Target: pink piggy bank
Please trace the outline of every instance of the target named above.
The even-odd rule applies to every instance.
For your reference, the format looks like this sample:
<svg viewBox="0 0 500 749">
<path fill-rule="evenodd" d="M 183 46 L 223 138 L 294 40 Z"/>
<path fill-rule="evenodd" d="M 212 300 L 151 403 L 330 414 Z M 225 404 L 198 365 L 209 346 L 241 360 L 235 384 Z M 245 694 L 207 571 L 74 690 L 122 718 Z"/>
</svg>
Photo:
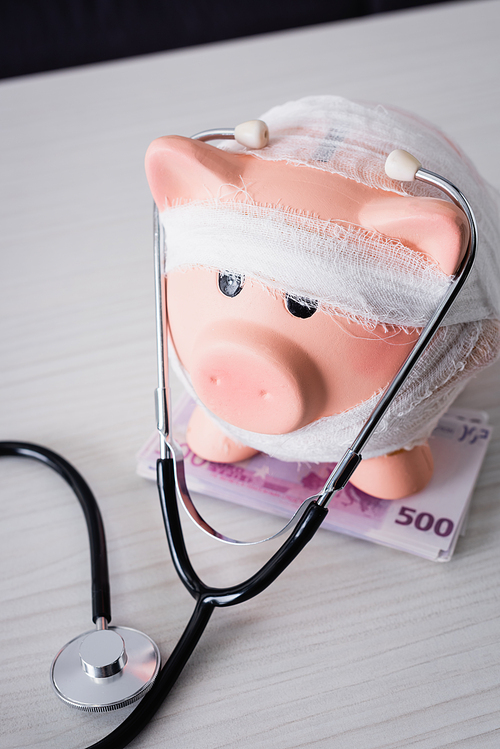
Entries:
<svg viewBox="0 0 500 749">
<path fill-rule="evenodd" d="M 478 220 L 480 241 L 476 266 L 463 291 L 418 366 L 368 444 L 351 483 L 371 494 L 392 500 L 420 491 L 432 477 L 433 463 L 427 440 L 439 418 L 473 374 L 493 361 L 500 350 L 496 205 L 493 193 L 458 149 L 439 131 L 408 114 L 376 106 L 364 106 L 331 96 L 308 98 L 276 107 L 262 116 L 270 130 L 269 146 L 252 152 L 234 142 L 220 147 L 178 136 L 162 137 L 152 143 L 145 158 L 148 180 L 166 231 L 169 340 L 179 376 L 197 402 L 187 433 L 191 450 L 210 461 L 235 462 L 262 451 L 282 460 L 312 462 L 339 461 L 411 349 L 421 329 L 440 300 L 467 247 L 469 232 L 464 214 L 436 190 L 421 183 L 394 183 L 383 173 L 387 153 L 398 147 L 412 152 L 426 168 L 445 175 L 469 197 Z"/>
</svg>

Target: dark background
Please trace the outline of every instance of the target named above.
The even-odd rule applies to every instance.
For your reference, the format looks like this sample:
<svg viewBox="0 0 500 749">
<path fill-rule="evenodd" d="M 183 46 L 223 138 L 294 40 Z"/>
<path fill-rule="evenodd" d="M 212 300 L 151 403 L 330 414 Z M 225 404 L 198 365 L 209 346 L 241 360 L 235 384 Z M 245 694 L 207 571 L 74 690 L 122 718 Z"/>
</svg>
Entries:
<svg viewBox="0 0 500 749">
<path fill-rule="evenodd" d="M 0 0 L 0 78 L 15 76 L 91 63 L 286 29 L 434 3 L 442 0 L 73 0 Z"/>
</svg>

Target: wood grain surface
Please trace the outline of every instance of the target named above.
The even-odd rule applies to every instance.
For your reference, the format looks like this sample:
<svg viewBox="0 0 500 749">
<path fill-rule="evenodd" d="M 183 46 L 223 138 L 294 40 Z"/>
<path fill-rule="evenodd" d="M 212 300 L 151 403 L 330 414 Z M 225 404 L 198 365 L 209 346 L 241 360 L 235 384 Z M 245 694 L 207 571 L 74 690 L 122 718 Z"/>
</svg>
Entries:
<svg viewBox="0 0 500 749">
<path fill-rule="evenodd" d="M 500 148 L 500 1 L 489 0 L 443 5 L 7 81 L 0 84 L 0 340 L 1 344 L 0 439 L 22 439 L 47 445 L 73 461 L 96 492 L 108 532 L 114 623 L 145 630 L 168 656 L 190 614 L 192 601 L 175 576 L 164 540 L 155 486 L 135 475 L 135 454 L 154 428 L 155 357 L 152 260 L 151 201 L 143 170 L 143 157 L 150 140 L 165 133 L 190 134 L 209 127 L 228 126 L 257 116 L 271 105 L 308 94 L 332 93 L 401 106 L 435 122 L 461 145 L 487 179 L 499 186 Z M 460 398 L 461 405 L 487 410 L 496 429 L 474 494 L 467 531 L 449 564 L 438 564 L 322 530 L 289 570 L 261 596 L 236 609 L 215 612 L 205 635 L 167 702 L 133 746 L 147 748 L 334 749 L 494 749 L 500 745 L 499 563 L 500 559 L 500 364 L 474 380 Z M 92 716 L 67 707 L 53 695 L 48 676 L 51 660 L 65 642 L 91 627 L 87 540 L 81 511 L 59 476 L 33 462 L 4 459 L 0 465 L 0 748 L 68 748 L 89 746 L 122 720 L 123 712 Z M 254 570 L 270 554 L 270 548 L 236 549 L 219 546 L 190 526 L 186 530 L 195 565 L 210 583 L 233 583 Z M 261 517 L 236 508 L 233 528 L 260 528 Z M 227 507 L 206 499 L 212 518 L 222 520 Z"/>
</svg>

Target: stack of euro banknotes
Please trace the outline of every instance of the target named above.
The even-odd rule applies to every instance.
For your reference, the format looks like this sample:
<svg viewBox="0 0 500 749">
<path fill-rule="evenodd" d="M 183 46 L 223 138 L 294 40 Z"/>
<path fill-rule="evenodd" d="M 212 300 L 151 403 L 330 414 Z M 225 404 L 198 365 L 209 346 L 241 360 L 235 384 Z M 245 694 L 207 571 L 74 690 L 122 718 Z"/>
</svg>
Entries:
<svg viewBox="0 0 500 749">
<path fill-rule="evenodd" d="M 441 418 L 430 440 L 435 466 L 434 476 L 425 490 L 402 500 L 390 501 L 371 496 L 349 484 L 332 499 L 323 527 L 336 532 L 347 534 L 436 561 L 451 560 L 459 535 L 464 532 L 472 494 L 491 434 L 486 413 L 453 407 Z M 290 518 L 305 499 L 320 492 L 335 464 L 285 463 L 262 454 L 237 464 L 223 464 L 206 461 L 193 454 L 186 442 L 186 429 L 194 404 L 188 396 L 182 396 L 173 412 L 173 432 L 184 453 L 186 477 L 190 491 L 284 517 Z M 137 473 L 147 478 L 156 480 L 156 461 L 159 456 L 159 436 L 155 432 L 137 455 Z"/>
</svg>

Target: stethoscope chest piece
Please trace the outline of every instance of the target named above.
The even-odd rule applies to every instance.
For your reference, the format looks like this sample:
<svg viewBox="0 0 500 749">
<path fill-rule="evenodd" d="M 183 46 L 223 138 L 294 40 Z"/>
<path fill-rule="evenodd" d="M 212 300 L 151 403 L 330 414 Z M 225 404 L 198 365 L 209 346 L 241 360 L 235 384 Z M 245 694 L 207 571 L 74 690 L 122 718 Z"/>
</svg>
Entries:
<svg viewBox="0 0 500 749">
<path fill-rule="evenodd" d="M 69 705 L 86 711 L 101 712 L 118 709 L 134 702 L 143 697 L 153 684 L 160 668 L 160 653 L 155 643 L 146 635 L 136 630 L 124 627 L 112 627 L 90 631 L 78 636 L 62 648 L 56 656 L 51 667 L 51 682 L 58 696 Z"/>
</svg>

